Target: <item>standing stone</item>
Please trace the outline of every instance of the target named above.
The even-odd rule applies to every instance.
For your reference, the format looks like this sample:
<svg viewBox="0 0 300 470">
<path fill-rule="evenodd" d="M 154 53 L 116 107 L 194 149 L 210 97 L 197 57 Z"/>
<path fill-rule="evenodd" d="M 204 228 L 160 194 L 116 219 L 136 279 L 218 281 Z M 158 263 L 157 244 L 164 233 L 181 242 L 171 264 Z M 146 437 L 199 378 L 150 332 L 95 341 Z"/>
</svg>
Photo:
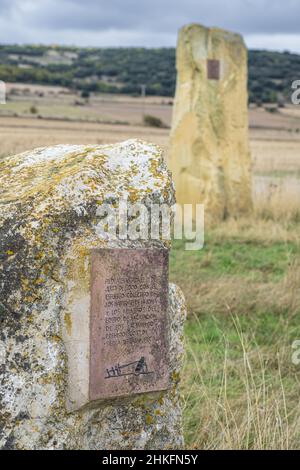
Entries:
<svg viewBox="0 0 300 470">
<path fill-rule="evenodd" d="M 6 104 L 6 86 L 4 82 L 0 80 L 0 105 L 2 104 Z"/>
<path fill-rule="evenodd" d="M 105 202 L 113 205 L 117 204 L 118 198 L 127 196 L 130 202 L 164 203 L 170 206 L 174 203 L 173 185 L 159 148 L 136 140 L 130 140 L 116 145 L 98 146 L 60 145 L 48 148 L 43 148 L 5 159 L 0 162 L 0 185 L 1 189 L 0 212 L 0 318 L 1 322 L 0 341 L 0 448 L 8 449 L 174 449 L 183 447 L 180 400 L 178 386 L 183 353 L 182 337 L 185 314 L 184 300 L 179 289 L 173 285 L 163 287 L 163 294 L 167 300 L 166 307 L 167 330 L 156 337 L 157 342 L 166 332 L 168 362 L 163 362 L 162 375 L 158 388 L 153 383 L 151 374 L 160 360 L 159 354 L 147 368 L 145 357 L 140 357 L 129 382 L 133 389 L 124 388 L 126 396 L 113 397 L 109 388 L 104 400 L 95 400 L 89 392 L 90 369 L 90 334 L 98 334 L 97 329 L 89 330 L 92 296 L 92 256 L 96 256 L 94 294 L 97 301 L 95 315 L 99 314 L 97 283 L 102 282 L 96 267 L 104 263 L 110 275 L 114 270 L 107 253 L 113 253 L 122 277 L 122 265 L 125 261 L 125 284 L 131 289 L 127 269 L 139 257 L 120 258 L 117 253 L 123 248 L 141 252 L 142 261 L 153 269 L 152 257 L 143 256 L 145 249 L 165 253 L 169 242 L 113 239 L 100 234 L 97 208 Z M 122 280 L 113 280 L 107 275 L 109 292 L 114 292 L 113 281 L 121 292 Z M 124 369 L 112 362 L 113 371 L 107 370 L 108 375 Z M 137 390 L 138 373 L 142 373 L 143 387 Z M 137 312 L 133 309 L 137 330 L 141 327 Z M 115 322 L 115 311 L 110 309 L 111 320 Z M 166 266 L 164 257 L 160 257 L 162 267 Z M 94 356 L 93 365 L 97 368 Z"/>
<path fill-rule="evenodd" d="M 235 215 L 251 210 L 251 166 L 248 137 L 247 78 L 247 52 L 242 36 L 215 28 L 208 29 L 195 23 L 182 28 L 179 34 L 177 50 L 177 84 L 173 116 L 169 162 L 176 188 L 177 202 L 182 203 L 204 203 L 206 216 L 210 219 L 218 220 L 230 215 Z"/>
</svg>

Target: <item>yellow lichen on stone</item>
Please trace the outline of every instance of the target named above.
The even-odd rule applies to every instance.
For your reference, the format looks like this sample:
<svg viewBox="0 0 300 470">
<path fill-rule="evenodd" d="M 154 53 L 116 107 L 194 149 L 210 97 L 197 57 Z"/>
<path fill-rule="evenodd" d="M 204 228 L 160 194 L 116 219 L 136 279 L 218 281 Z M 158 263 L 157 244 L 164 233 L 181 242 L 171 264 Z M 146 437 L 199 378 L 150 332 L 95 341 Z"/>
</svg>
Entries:
<svg viewBox="0 0 300 470">
<path fill-rule="evenodd" d="M 153 417 L 151 415 L 147 414 L 145 418 L 146 423 L 147 425 L 151 425 L 153 422 Z"/>
<path fill-rule="evenodd" d="M 72 323 L 71 316 L 69 312 L 66 312 L 64 316 L 64 320 L 66 328 L 68 334 L 71 335 L 72 329 Z"/>
<path fill-rule="evenodd" d="M 181 337 L 183 328 L 182 299 L 173 285 L 169 290 L 170 308 L 168 314 L 170 321 L 170 362 L 169 366 L 170 390 L 143 394 L 102 402 L 90 402 L 89 387 L 90 362 L 91 256 L 94 248 L 165 248 L 169 242 L 164 240 L 137 240 L 109 239 L 108 234 L 99 231 L 99 206 L 105 202 L 118 211 L 119 201 L 128 198 L 131 202 L 145 202 L 148 207 L 158 202 L 171 206 L 174 202 L 174 188 L 160 149 L 153 145 L 135 139 L 118 144 L 99 146 L 78 146 L 62 145 L 36 150 L 0 160 L 0 185 L 2 192 L 0 204 L 1 241 L 0 248 L 4 261 L 0 274 L 0 305 L 2 336 L 5 340 L 5 360 L 1 366 L 4 379 L 0 394 L 0 421 L 5 424 L 0 437 L 0 447 L 19 449 L 75 449 L 136 448 L 183 448 L 178 386 L 172 381 L 181 367 Z"/>
</svg>

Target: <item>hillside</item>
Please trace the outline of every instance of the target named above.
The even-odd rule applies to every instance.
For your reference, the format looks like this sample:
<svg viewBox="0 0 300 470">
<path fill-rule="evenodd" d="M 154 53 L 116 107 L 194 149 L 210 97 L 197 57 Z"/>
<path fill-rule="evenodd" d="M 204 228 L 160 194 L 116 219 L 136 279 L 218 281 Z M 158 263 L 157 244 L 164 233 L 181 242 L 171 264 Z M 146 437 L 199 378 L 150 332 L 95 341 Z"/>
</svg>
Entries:
<svg viewBox="0 0 300 470">
<path fill-rule="evenodd" d="M 1 45 L 0 50 L 0 81 L 66 86 L 86 93 L 91 92 L 98 92 L 121 93 L 133 95 L 141 93 L 141 84 L 147 84 L 147 95 L 174 96 L 176 78 L 175 67 L 175 48 L 148 49 L 142 48 L 80 48 L 74 47 Z M 249 50 L 249 96 L 251 102 L 278 102 L 289 97 L 291 90 L 291 82 L 300 77 L 300 55 L 297 54 Z"/>
</svg>

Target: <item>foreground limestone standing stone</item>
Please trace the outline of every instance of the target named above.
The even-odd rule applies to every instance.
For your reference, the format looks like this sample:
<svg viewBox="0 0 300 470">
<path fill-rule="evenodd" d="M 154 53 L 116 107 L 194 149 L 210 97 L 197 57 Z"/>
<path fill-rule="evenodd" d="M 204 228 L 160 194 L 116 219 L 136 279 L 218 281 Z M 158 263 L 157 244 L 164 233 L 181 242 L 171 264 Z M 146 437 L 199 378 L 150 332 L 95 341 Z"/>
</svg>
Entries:
<svg viewBox="0 0 300 470">
<path fill-rule="evenodd" d="M 0 401 L 0 447 L 6 449 L 165 449 L 181 448 L 183 444 L 178 384 L 183 352 L 182 333 L 185 310 L 183 296 L 175 285 L 169 286 L 170 348 L 170 373 L 171 388 L 167 391 L 145 394 L 80 407 L 70 401 L 70 380 L 69 367 L 77 361 L 69 355 L 67 338 L 76 340 L 76 335 L 88 326 L 80 323 L 80 316 L 85 315 L 90 303 L 90 248 L 149 247 L 164 247 L 164 242 L 110 241 L 98 235 L 96 211 L 99 204 L 116 200 L 121 196 L 128 195 L 129 200 L 173 204 L 174 200 L 173 185 L 159 149 L 143 142 L 132 140 L 120 144 L 103 146 L 79 146 L 61 145 L 36 150 L 2 160 L 0 164 L 0 242 L 1 246 L 0 289 L 0 366 L 1 378 Z M 84 371 L 79 368 L 78 382 L 85 380 Z"/>
<path fill-rule="evenodd" d="M 177 84 L 172 126 L 169 162 L 176 188 L 177 202 L 182 203 L 204 203 L 206 214 L 210 219 L 221 219 L 229 215 L 234 215 L 251 210 L 251 182 L 250 157 L 248 141 L 247 80 L 247 51 L 241 36 L 215 28 L 209 29 L 199 25 L 193 24 L 182 28 L 179 34 L 177 50 Z"/>
</svg>

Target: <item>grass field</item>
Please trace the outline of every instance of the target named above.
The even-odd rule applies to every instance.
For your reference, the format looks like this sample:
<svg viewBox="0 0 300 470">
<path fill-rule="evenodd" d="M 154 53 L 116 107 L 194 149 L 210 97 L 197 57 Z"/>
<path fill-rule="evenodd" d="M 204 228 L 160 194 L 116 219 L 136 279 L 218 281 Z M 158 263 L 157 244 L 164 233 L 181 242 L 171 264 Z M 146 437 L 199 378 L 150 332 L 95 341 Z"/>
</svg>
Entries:
<svg viewBox="0 0 300 470">
<path fill-rule="evenodd" d="M 187 448 L 218 449 L 283 449 L 300 447 L 300 396 L 299 389 L 300 367 L 292 364 L 292 343 L 300 337 L 299 315 L 300 311 L 300 224 L 293 219 L 282 221 L 266 219 L 259 213 L 252 220 L 230 221 L 207 230 L 205 247 L 202 251 L 184 251 L 182 242 L 175 243 L 171 255 L 170 279 L 182 287 L 186 297 L 189 315 L 186 327 L 186 358 L 182 384 L 184 399 L 184 425 Z"/>
<path fill-rule="evenodd" d="M 253 189 L 255 213 L 247 219 L 225 221 L 214 227 L 206 227 L 204 250 L 197 252 L 184 251 L 182 243 L 176 242 L 171 253 L 170 278 L 181 287 L 187 299 L 188 317 L 186 328 L 186 358 L 182 384 L 184 400 L 184 425 L 187 447 L 209 449 L 300 448 L 300 367 L 292 364 L 292 342 L 300 338 L 300 110 L 289 107 L 277 113 L 269 113 L 262 109 L 250 109 L 250 139 L 253 162 Z M 114 142 L 135 137 L 161 144 L 167 154 L 169 130 L 150 128 L 141 125 L 143 112 L 160 117 L 169 126 L 172 109 L 170 103 L 158 98 L 143 101 L 121 97 L 101 98 L 84 105 L 75 105 L 73 96 L 48 96 L 55 91 L 50 89 L 40 101 L 37 97 L 16 100 L 8 103 L 8 108 L 0 107 L 0 157 L 42 146 L 58 143 L 95 143 Z M 30 112 L 31 105 L 36 107 L 39 118 Z"/>
</svg>

